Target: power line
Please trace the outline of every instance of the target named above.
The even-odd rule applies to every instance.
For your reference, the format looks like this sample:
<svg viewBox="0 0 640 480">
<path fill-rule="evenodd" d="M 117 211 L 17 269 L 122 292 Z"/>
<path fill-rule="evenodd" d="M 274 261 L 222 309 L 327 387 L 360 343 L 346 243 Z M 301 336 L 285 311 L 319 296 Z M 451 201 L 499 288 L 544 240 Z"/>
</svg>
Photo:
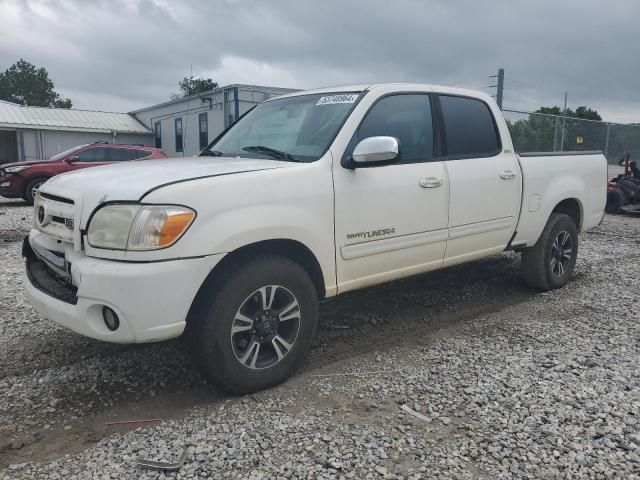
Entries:
<svg viewBox="0 0 640 480">
<path fill-rule="evenodd" d="M 552 94 L 555 97 L 565 96 L 566 92 L 561 92 L 537 85 L 511 77 L 508 77 L 511 82 L 515 82 L 523 85 L 538 91 L 541 91 Z M 556 103 L 554 100 L 554 106 Z M 545 101 L 541 103 L 546 103 Z"/>
<path fill-rule="evenodd" d="M 539 107 L 543 105 L 539 100 L 539 99 L 531 96 L 522 92 L 512 90 L 508 90 L 505 94 L 505 97 L 512 100 L 515 99 L 523 103 L 527 103 L 534 104 Z"/>
<path fill-rule="evenodd" d="M 545 91 L 549 93 L 553 93 L 555 95 L 559 95 L 562 93 L 561 92 L 551 89 L 537 85 L 509 76 L 510 77 L 506 77 L 512 82 L 515 82 L 534 89 L 539 90 Z"/>
</svg>

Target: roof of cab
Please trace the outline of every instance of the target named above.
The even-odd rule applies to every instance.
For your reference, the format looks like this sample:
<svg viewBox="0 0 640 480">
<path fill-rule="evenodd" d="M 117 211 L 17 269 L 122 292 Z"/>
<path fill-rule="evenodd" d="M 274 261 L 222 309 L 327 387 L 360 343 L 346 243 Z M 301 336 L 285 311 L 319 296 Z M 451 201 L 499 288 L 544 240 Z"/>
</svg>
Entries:
<svg viewBox="0 0 640 480">
<path fill-rule="evenodd" d="M 356 84 L 354 85 L 342 85 L 319 88 L 318 89 L 304 90 L 297 91 L 278 96 L 266 101 L 270 101 L 274 99 L 279 99 L 296 96 L 329 93 L 354 92 L 361 92 L 374 86 L 370 84 Z"/>
<path fill-rule="evenodd" d="M 482 98 L 487 99 L 491 97 L 481 91 L 463 88 L 429 84 L 423 83 L 394 82 L 389 83 L 367 84 L 339 85 L 308 90 L 302 90 L 281 95 L 268 100 L 268 101 L 296 96 L 329 93 L 361 92 L 366 90 L 370 90 L 381 87 L 396 86 L 401 90 L 403 86 L 420 87 L 425 87 L 429 90 L 444 93 Z"/>
</svg>

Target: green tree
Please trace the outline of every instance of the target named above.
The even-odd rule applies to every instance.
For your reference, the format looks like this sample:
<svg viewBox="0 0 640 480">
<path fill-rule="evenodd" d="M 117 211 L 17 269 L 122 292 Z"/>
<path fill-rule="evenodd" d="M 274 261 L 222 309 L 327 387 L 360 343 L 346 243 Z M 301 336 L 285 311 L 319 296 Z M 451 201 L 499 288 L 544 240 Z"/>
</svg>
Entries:
<svg viewBox="0 0 640 480">
<path fill-rule="evenodd" d="M 54 91 L 54 85 L 48 74 L 47 70 L 43 67 L 38 68 L 22 58 L 2 73 L 0 73 L 0 100 L 5 100 L 10 102 L 32 106 L 64 108 L 68 109 L 72 107 L 72 103 L 70 99 L 62 99 L 58 93 Z"/>
<path fill-rule="evenodd" d="M 541 107 L 533 113 L 539 113 L 551 115 L 560 115 L 562 114 L 562 110 L 559 106 L 556 106 L 552 107 Z M 570 109 L 568 109 L 568 112 L 570 112 Z"/>
<path fill-rule="evenodd" d="M 592 120 L 602 121 L 601 117 L 596 110 L 592 110 L 592 109 L 585 106 L 581 106 L 576 109 L 575 114 L 575 118 L 582 118 Z"/>
<path fill-rule="evenodd" d="M 566 114 L 567 117 L 580 118 L 584 119 L 602 121 L 601 117 L 596 110 L 594 110 L 586 106 L 580 106 L 574 111 L 569 108 L 567 109 Z M 552 107 L 541 107 L 533 113 L 540 113 L 544 114 L 561 116 L 563 112 L 560 106 L 556 106 Z"/>
<path fill-rule="evenodd" d="M 574 111 L 568 108 L 563 119 L 563 109 L 558 106 L 540 108 L 525 118 L 507 121 L 512 137 L 514 148 L 520 152 L 544 152 L 562 150 L 604 150 L 606 145 L 607 124 L 596 122 L 602 120 L 597 111 L 585 106 L 580 106 Z"/>
<path fill-rule="evenodd" d="M 203 79 L 198 77 L 184 77 L 179 83 L 180 93 L 171 95 L 171 99 L 173 100 L 209 91 L 218 87 L 218 83 L 213 81 L 211 78 L 207 78 Z"/>
</svg>

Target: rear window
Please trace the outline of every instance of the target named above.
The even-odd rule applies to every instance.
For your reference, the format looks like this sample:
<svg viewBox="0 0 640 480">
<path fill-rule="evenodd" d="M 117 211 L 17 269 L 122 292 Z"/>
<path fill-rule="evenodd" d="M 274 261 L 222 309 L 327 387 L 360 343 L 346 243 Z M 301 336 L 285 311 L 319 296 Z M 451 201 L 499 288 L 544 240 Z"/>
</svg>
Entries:
<svg viewBox="0 0 640 480">
<path fill-rule="evenodd" d="M 143 158 L 151 155 L 152 153 L 151 151 L 147 150 L 135 150 L 136 154 L 136 158 Z"/>
<path fill-rule="evenodd" d="M 136 151 L 132 149 L 112 148 L 110 154 L 110 160 L 115 162 L 120 161 L 128 161 L 137 158 Z"/>
<path fill-rule="evenodd" d="M 447 149 L 447 156 L 469 156 L 473 157 L 494 156 L 500 149 L 499 137 L 493 117 L 486 103 L 472 98 L 444 95 L 439 95 L 444 123 Z"/>
<path fill-rule="evenodd" d="M 94 148 L 89 148 L 82 151 L 78 154 L 78 161 L 83 162 L 106 162 L 106 153 L 107 149 L 102 147 L 96 147 Z"/>
</svg>

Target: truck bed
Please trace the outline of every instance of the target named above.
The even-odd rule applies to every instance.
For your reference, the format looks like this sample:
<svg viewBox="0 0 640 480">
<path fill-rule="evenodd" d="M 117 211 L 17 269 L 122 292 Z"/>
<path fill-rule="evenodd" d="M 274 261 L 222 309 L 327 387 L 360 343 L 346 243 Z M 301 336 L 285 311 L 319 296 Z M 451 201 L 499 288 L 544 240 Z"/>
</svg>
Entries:
<svg viewBox="0 0 640 480">
<path fill-rule="evenodd" d="M 536 152 L 518 153 L 518 159 L 522 172 L 523 183 L 522 188 L 522 202 L 517 230 L 510 246 L 517 247 L 531 246 L 536 242 L 554 208 L 562 202 L 566 205 L 577 202 L 580 218 L 579 232 L 596 226 L 601 222 L 606 201 L 607 163 L 603 153 L 598 151 L 574 151 L 572 152 Z"/>
</svg>

